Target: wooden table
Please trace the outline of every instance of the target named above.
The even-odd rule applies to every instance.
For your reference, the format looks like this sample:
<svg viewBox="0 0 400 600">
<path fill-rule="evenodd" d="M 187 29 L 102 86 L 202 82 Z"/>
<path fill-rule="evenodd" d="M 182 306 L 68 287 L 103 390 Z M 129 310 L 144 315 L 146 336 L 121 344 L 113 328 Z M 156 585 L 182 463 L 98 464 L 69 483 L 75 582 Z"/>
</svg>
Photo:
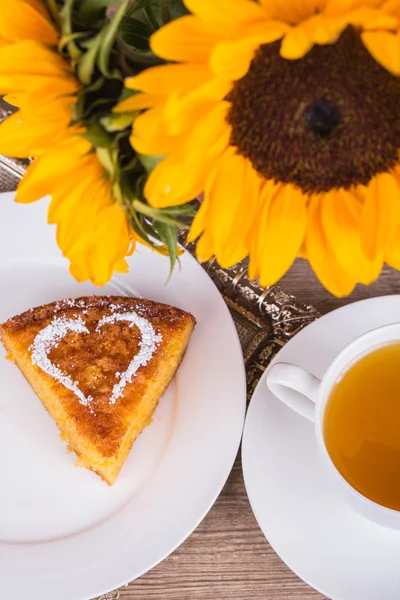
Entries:
<svg viewBox="0 0 400 600">
<path fill-rule="evenodd" d="M 207 517 L 186 542 L 161 564 L 123 590 L 120 595 L 125 600 L 315 600 L 324 598 L 296 577 L 276 555 L 259 529 L 248 502 L 242 476 L 240 456 L 238 457 L 233 470 L 222 493 Z M 400 293 L 400 273 L 386 268 L 377 282 L 369 287 L 359 286 L 350 297 L 343 299 L 334 298 L 317 282 L 308 264 L 299 260 L 281 282 L 283 289 L 296 296 L 298 301 L 312 304 L 323 314 L 345 304 L 369 297 Z"/>
</svg>

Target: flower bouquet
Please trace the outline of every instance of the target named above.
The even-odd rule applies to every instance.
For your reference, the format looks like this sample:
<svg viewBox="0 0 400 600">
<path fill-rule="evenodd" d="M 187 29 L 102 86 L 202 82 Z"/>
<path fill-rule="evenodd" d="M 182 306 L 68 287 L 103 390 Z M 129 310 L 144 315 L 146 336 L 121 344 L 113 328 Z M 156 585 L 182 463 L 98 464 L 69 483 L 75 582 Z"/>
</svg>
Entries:
<svg viewBox="0 0 400 600">
<path fill-rule="evenodd" d="M 127 271 L 126 258 L 139 242 L 170 257 L 172 270 L 179 254 L 177 229 L 189 224 L 188 240 L 197 241 L 197 256 L 202 262 L 214 258 L 225 269 L 249 256 L 249 275 L 266 287 L 275 283 L 299 256 L 308 260 L 321 283 L 338 297 L 349 294 L 358 282 L 368 284 L 377 278 L 385 262 L 400 269 L 400 0 L 123 0 L 11 0 L 0 15 L 0 92 L 16 110 L 0 127 L 0 154 L 32 160 L 17 190 L 16 201 L 28 204 L 50 194 L 48 222 L 57 224 L 57 241 L 76 279 L 102 285 L 117 271 Z"/>
</svg>

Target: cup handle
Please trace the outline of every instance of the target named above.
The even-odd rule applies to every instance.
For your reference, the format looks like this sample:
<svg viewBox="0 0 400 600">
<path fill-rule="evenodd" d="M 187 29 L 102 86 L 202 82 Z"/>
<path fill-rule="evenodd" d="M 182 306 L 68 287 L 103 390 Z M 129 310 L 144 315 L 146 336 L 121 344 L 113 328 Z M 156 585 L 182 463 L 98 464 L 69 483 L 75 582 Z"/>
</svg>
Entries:
<svg viewBox="0 0 400 600">
<path fill-rule="evenodd" d="M 304 417 L 311 421 L 315 421 L 315 404 L 317 397 L 320 384 L 320 380 L 308 372 L 299 367 L 286 363 L 275 363 L 268 372 L 267 379 L 267 386 L 278 399 Z"/>
</svg>

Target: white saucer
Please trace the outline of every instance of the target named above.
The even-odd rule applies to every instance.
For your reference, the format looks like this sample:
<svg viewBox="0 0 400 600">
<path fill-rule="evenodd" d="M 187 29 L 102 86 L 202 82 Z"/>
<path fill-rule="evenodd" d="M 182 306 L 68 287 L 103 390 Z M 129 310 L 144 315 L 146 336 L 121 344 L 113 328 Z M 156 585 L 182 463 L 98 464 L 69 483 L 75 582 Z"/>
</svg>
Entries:
<svg viewBox="0 0 400 600">
<path fill-rule="evenodd" d="M 219 494 L 230 472 L 239 446 L 245 414 L 246 390 L 243 357 L 235 326 L 221 295 L 200 265 L 187 252 L 181 257 L 180 265 L 168 283 L 169 260 L 141 246 L 129 260 L 130 274 L 116 276 L 102 289 L 88 283 L 79 284 L 69 275 L 67 264 L 56 245 L 54 228 L 46 225 L 46 200 L 27 206 L 17 205 L 10 194 L 0 195 L 0 322 L 31 307 L 62 298 L 93 294 L 136 295 L 174 305 L 191 312 L 198 322 L 181 367 L 160 403 L 151 423 L 135 443 L 115 484 L 110 488 L 95 473 L 74 466 L 75 456 L 67 453 L 56 426 L 16 366 L 5 360 L 5 350 L 0 346 L 0 596 L 17 600 L 87 600 L 119 587 L 149 570 L 182 543 L 204 517 Z"/>
<path fill-rule="evenodd" d="M 295 573 L 311 586 L 333 600 L 400 600 L 400 531 L 389 530 L 368 521 L 354 512 L 332 487 L 318 461 L 312 424 L 281 403 L 267 388 L 265 373 L 254 394 L 247 414 L 242 449 L 244 480 L 252 508 L 260 527 L 277 554 Z M 350 341 L 361 334 L 379 326 L 400 321 L 400 295 L 367 300 L 349 305 L 330 313 L 304 329 L 280 351 L 276 360 L 293 363 L 321 377 L 334 356 Z"/>
</svg>

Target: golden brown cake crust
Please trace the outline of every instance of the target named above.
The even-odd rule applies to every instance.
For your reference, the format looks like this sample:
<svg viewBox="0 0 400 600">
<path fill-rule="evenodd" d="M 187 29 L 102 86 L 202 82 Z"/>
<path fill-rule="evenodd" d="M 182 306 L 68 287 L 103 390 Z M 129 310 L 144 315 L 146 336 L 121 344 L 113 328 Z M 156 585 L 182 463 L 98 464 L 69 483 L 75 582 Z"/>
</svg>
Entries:
<svg viewBox="0 0 400 600">
<path fill-rule="evenodd" d="M 76 299 L 68 299 L 32 309 L 10 319 L 0 326 L 1 338 L 11 337 L 16 348 L 22 352 L 30 348 L 38 333 L 56 318 L 76 319 L 81 316 L 91 335 L 70 331 L 49 351 L 48 357 L 61 371 L 68 374 L 85 396 L 93 398 L 89 405 L 83 405 L 75 393 L 36 366 L 41 376 L 46 378 L 68 414 L 75 422 L 80 435 L 90 440 L 105 458 L 116 454 L 129 425 L 131 416 L 146 390 L 149 381 L 154 381 L 157 377 L 158 358 L 165 357 L 170 340 L 194 325 L 195 321 L 192 315 L 174 307 L 141 299 L 115 296 L 90 296 Z M 124 394 L 113 404 L 109 403 L 111 392 L 120 375 L 125 372 L 132 358 L 140 351 L 141 333 L 138 327 L 124 320 L 114 321 L 95 330 L 104 316 L 134 312 L 148 320 L 160 339 L 157 343 L 151 360 L 145 366 L 140 366 L 132 380 L 124 389 Z"/>
</svg>

